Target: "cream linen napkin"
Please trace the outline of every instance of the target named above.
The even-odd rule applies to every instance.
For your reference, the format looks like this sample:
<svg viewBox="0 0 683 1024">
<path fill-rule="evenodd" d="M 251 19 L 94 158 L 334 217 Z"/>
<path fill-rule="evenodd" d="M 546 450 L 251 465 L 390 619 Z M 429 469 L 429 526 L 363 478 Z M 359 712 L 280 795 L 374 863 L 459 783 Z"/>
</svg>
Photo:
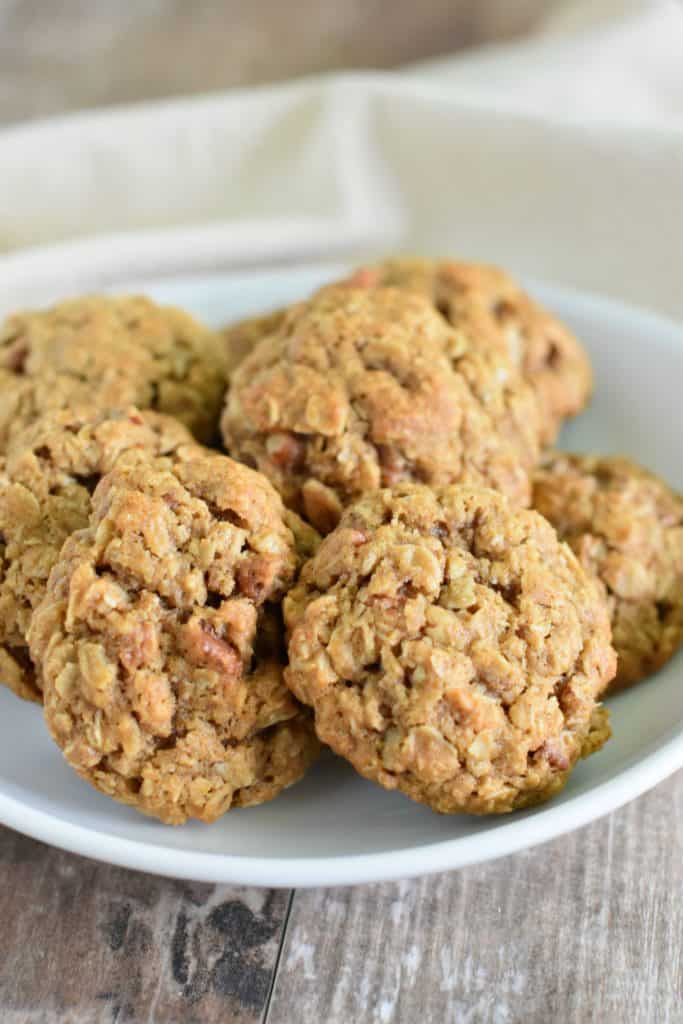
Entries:
<svg viewBox="0 0 683 1024">
<path fill-rule="evenodd" d="M 584 2 L 569 4 L 525 41 L 397 72 L 323 76 L 279 86 L 80 115 L 10 128 L 0 134 L 0 267 L 0 304 L 9 301 L 14 272 L 29 257 L 39 270 L 41 254 L 9 255 L 11 249 L 60 244 L 69 257 L 82 254 L 83 280 L 64 279 L 65 290 L 138 275 L 378 254 L 389 247 L 498 261 L 521 273 L 611 294 L 683 317 L 683 6 L 676 0 Z"/>
</svg>

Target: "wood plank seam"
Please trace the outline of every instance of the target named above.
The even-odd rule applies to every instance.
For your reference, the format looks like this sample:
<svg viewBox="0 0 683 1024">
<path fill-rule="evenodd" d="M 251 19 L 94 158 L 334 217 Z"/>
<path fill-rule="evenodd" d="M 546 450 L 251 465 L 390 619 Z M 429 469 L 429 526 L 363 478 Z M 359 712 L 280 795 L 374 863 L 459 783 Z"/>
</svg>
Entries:
<svg viewBox="0 0 683 1024">
<path fill-rule="evenodd" d="M 289 894 L 288 901 L 281 929 L 280 942 L 272 972 L 271 980 L 262 1015 L 261 1024 L 268 1024 L 268 1020 L 270 1013 L 271 1004 L 280 967 L 281 960 L 284 948 L 297 889 L 292 889 Z"/>
</svg>

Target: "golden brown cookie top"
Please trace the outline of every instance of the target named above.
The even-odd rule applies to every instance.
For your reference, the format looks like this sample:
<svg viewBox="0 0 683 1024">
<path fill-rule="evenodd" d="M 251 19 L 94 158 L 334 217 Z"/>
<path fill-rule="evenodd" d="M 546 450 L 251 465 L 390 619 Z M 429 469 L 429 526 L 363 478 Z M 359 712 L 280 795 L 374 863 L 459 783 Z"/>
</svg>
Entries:
<svg viewBox="0 0 683 1024">
<path fill-rule="evenodd" d="M 547 797 L 560 788 L 578 757 L 606 738 L 605 719 L 596 714 L 596 701 L 615 670 L 608 614 L 600 593 L 549 524 L 534 512 L 514 510 L 503 496 L 489 490 L 455 486 L 434 490 L 415 484 L 369 494 L 345 511 L 338 528 L 326 538 L 284 603 L 290 637 L 287 682 L 297 696 L 313 708 L 319 737 L 352 762 L 360 772 L 390 788 L 396 787 L 439 811 L 484 813 L 514 809 Z"/>
<path fill-rule="evenodd" d="M 559 320 L 525 293 L 506 272 L 496 267 L 451 260 L 394 259 L 375 265 L 360 268 L 349 277 L 348 284 L 353 287 L 392 286 L 411 289 L 427 297 L 452 325 L 462 330 L 486 351 L 505 355 L 519 368 L 537 395 L 541 412 L 542 440 L 547 444 L 555 439 L 563 419 L 576 414 L 586 405 L 592 390 L 592 375 L 588 359 L 578 340 Z"/>
<path fill-rule="evenodd" d="M 618 689 L 644 678 L 665 663 L 683 642 L 683 499 L 660 479 L 627 458 L 574 455 L 553 452 L 544 461 L 534 476 L 534 503 L 574 549 L 582 563 L 601 580 L 606 589 L 611 612 L 614 642 L 618 655 L 618 672 L 611 689 Z"/>
<path fill-rule="evenodd" d="M 507 379 L 485 374 L 483 363 L 464 356 L 461 337 L 419 295 L 393 288 L 363 289 L 328 289 L 308 302 L 290 308 L 279 330 L 263 339 L 233 374 L 221 425 L 226 447 L 234 456 L 262 470 L 282 493 L 286 504 L 305 515 L 323 533 L 334 527 L 344 506 L 366 491 L 408 479 L 439 485 L 457 480 L 491 484 L 521 504 L 529 501 L 528 472 L 532 459 L 517 438 L 498 428 L 495 412 L 507 417 L 514 399 L 504 394 Z M 458 372 L 457 360 L 468 362 L 468 372 Z"/>
<path fill-rule="evenodd" d="M 194 816 L 210 822 L 231 807 L 268 799 L 301 775 L 318 750 L 309 723 L 282 682 L 283 648 L 277 603 L 293 580 L 298 561 L 293 534 L 285 524 L 281 500 L 265 478 L 224 456 L 188 444 L 167 457 L 152 458 L 140 452 L 119 462 L 93 493 L 90 526 L 70 538 L 50 579 L 46 598 L 34 614 L 29 635 L 32 655 L 43 667 L 45 714 L 51 733 L 73 767 L 100 790 L 172 824 Z"/>
<path fill-rule="evenodd" d="M 175 418 L 149 410 L 141 411 L 134 406 L 109 409 L 90 403 L 59 409 L 49 410 L 12 438 L 8 446 L 5 460 L 8 470 L 26 480 L 31 479 L 34 493 L 47 493 L 59 485 L 63 475 L 89 481 L 91 477 L 100 477 L 112 469 L 122 454 L 137 450 L 156 455 L 170 454 L 182 445 L 192 444 L 193 438 L 187 428 Z"/>
<path fill-rule="evenodd" d="M 62 373 L 48 373 L 28 377 L 0 367 L 0 453 L 5 452 L 15 436 L 22 432 L 45 414 L 73 407 L 91 404 L 94 396 L 104 408 L 119 408 L 132 404 L 126 399 L 119 401 L 121 390 L 118 386 L 106 386 L 94 392 L 89 382 L 80 380 Z"/>
<path fill-rule="evenodd" d="M 0 328 L 0 440 L 44 410 L 91 401 L 103 406 L 122 407 L 131 403 L 178 417 L 200 440 L 209 440 L 215 432 L 225 381 L 225 359 L 221 337 L 203 326 L 179 309 L 158 306 L 148 298 L 132 296 L 116 297 L 94 296 L 64 301 L 48 310 L 14 314 Z"/>
<path fill-rule="evenodd" d="M 0 678 L 21 696 L 40 700 L 40 678 L 29 660 L 26 636 L 33 610 L 43 597 L 51 569 L 57 561 L 62 544 L 72 532 L 87 526 L 91 495 L 101 475 L 111 470 L 117 459 L 130 451 L 145 451 L 155 455 L 167 453 L 192 441 L 190 433 L 176 420 L 154 412 L 140 412 L 134 408 L 105 411 L 92 406 L 82 406 L 76 409 L 48 412 L 14 437 L 5 457 L 0 458 Z"/>
<path fill-rule="evenodd" d="M 170 457 L 151 460 L 141 453 L 139 458 L 125 460 L 103 479 L 93 495 L 93 520 L 97 522 L 100 541 L 111 531 L 112 543 L 106 547 L 106 558 L 113 568 L 132 575 L 135 585 L 149 586 L 179 608 L 188 602 L 206 604 L 214 590 L 223 595 L 246 596 L 255 606 L 279 600 L 294 579 L 298 559 L 293 536 L 287 525 L 281 500 L 266 477 L 229 458 L 196 445 L 181 446 Z"/>
</svg>

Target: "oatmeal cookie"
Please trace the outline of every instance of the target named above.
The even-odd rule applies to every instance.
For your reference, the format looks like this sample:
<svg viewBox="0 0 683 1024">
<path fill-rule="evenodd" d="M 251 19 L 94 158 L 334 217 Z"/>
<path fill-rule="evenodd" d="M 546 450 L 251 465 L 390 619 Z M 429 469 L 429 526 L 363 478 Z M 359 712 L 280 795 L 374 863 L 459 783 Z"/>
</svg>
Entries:
<svg viewBox="0 0 683 1024">
<path fill-rule="evenodd" d="M 33 615 L 29 636 L 32 656 L 43 668 L 45 717 L 52 736 L 77 772 L 102 792 L 171 824 L 193 818 L 211 822 L 231 808 L 264 802 L 301 777 L 319 751 L 309 717 L 283 684 L 284 647 L 278 602 L 294 579 L 299 557 L 278 496 L 266 478 L 224 456 L 192 445 L 179 447 L 171 456 L 154 458 L 143 452 L 120 460 L 94 491 L 89 528 L 70 536 L 49 579 L 47 595 Z"/>
<path fill-rule="evenodd" d="M 88 525 L 91 494 L 101 475 L 109 471 L 124 452 L 141 450 L 163 455 L 192 440 L 190 433 L 177 420 L 151 411 L 141 413 L 136 409 L 102 411 L 90 405 L 78 408 L 47 413 L 14 437 L 5 456 L 0 457 L 0 680 L 24 698 L 41 700 L 40 673 L 35 671 L 29 657 L 26 636 L 33 611 L 44 595 L 48 576 L 68 535 Z"/>
<path fill-rule="evenodd" d="M 374 266 L 361 267 L 344 280 L 324 287 L 320 292 L 346 285 L 356 288 L 391 287 L 407 288 L 426 297 L 451 325 L 466 334 L 470 348 L 489 358 L 504 359 L 516 367 L 534 392 L 539 409 L 531 414 L 538 423 L 542 445 L 548 445 L 554 441 L 565 418 L 578 414 L 586 405 L 592 393 L 592 372 L 588 358 L 579 341 L 559 320 L 528 296 L 509 275 L 499 268 L 450 260 L 391 259 Z M 235 364 L 243 359 L 263 336 L 277 330 L 287 314 L 283 309 L 262 317 L 243 321 L 228 328 L 225 336 L 234 341 Z"/>
<path fill-rule="evenodd" d="M 534 476 L 534 506 L 553 523 L 561 537 L 568 541 L 584 566 L 600 579 L 606 591 L 612 622 L 613 640 L 618 656 L 617 674 L 609 691 L 621 689 L 649 676 L 667 662 L 683 643 L 683 498 L 671 490 L 664 482 L 627 458 L 556 454 L 549 455 Z"/>
<path fill-rule="evenodd" d="M 506 272 L 496 267 L 450 260 L 438 261 L 395 259 L 370 267 L 359 268 L 348 280 L 352 287 L 393 286 L 411 288 L 426 296 L 454 327 L 461 329 L 474 343 L 486 352 L 506 355 L 520 370 L 535 392 L 539 403 L 543 445 L 554 441 L 565 418 L 576 415 L 586 406 L 592 391 L 592 373 L 587 355 L 576 337 L 555 317 L 527 295 Z"/>
<path fill-rule="evenodd" d="M 605 713 L 596 702 L 615 670 L 608 613 L 600 591 L 553 529 L 537 512 L 514 509 L 501 493 L 455 485 L 435 490 L 415 484 L 370 493 L 346 510 L 337 529 L 325 539 L 285 601 L 285 620 L 290 632 L 287 683 L 299 699 L 313 708 L 318 736 L 366 777 L 391 789 L 395 788 L 443 813 L 468 812 L 479 814 L 508 811 L 547 799 L 562 787 L 578 758 L 598 748 L 609 734 Z"/>
<path fill-rule="evenodd" d="M 228 378 L 237 367 L 262 338 L 278 330 L 284 318 L 285 310 L 281 309 L 263 315 L 246 319 L 232 323 L 223 328 L 222 334 L 225 342 Z"/>
<path fill-rule="evenodd" d="M 507 374 L 489 373 L 485 360 L 464 350 L 462 336 L 445 322 L 423 297 L 398 289 L 358 289 L 332 289 L 289 310 L 279 330 L 263 339 L 234 373 L 221 423 L 226 449 L 235 457 L 263 471 L 273 482 L 289 507 L 302 514 L 322 533 L 335 527 L 343 507 L 364 492 L 407 479 L 438 485 L 457 481 L 487 484 L 504 492 L 520 505 L 530 502 L 529 472 L 538 451 L 531 408 L 523 415 L 524 397 L 518 406 L 514 385 Z M 519 431 L 512 430 L 512 420 L 519 420 Z"/>
<path fill-rule="evenodd" d="M 144 297 L 112 297 L 95 296 L 65 301 L 45 311 L 20 313 L 8 318 L 0 327 L 0 448 L 10 435 L 47 410 L 91 401 L 102 407 L 123 407 L 132 404 L 173 415 L 187 426 L 199 440 L 211 441 L 216 431 L 225 383 L 225 357 L 222 339 L 179 309 L 159 306 Z"/>
</svg>

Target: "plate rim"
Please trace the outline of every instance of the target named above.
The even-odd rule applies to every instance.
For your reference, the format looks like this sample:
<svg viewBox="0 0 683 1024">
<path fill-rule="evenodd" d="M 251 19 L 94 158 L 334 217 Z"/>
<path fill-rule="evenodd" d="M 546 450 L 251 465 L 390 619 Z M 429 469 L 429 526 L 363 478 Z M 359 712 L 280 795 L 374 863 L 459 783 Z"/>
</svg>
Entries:
<svg viewBox="0 0 683 1024">
<path fill-rule="evenodd" d="M 19 799 L 0 793 L 0 822 L 26 835 L 60 849 L 119 867 L 142 871 L 159 876 L 199 882 L 243 885 L 275 889 L 333 887 L 401 880 L 486 863 L 548 842 L 591 823 L 639 797 L 683 766 L 683 728 L 655 750 L 602 783 L 559 804 L 550 803 L 533 815 L 534 828 L 529 830 L 529 817 L 513 818 L 493 830 L 394 851 L 335 856 L 268 858 L 174 849 L 151 842 L 147 843 L 75 824 L 42 810 L 27 807 Z"/>
<path fill-rule="evenodd" d="M 512 818 L 494 829 L 402 849 L 350 855 L 287 857 L 257 857 L 214 852 L 181 850 L 150 842 L 117 836 L 98 828 L 75 824 L 45 810 L 31 807 L 16 797 L 0 791 L 0 823 L 54 847 L 120 867 L 168 877 L 203 882 L 234 884 L 273 888 L 307 888 L 361 884 L 402 879 L 484 863 L 550 841 L 606 815 L 638 797 L 683 767 L 683 724 L 666 739 L 652 741 L 656 748 L 601 783 L 558 804 L 549 803 L 530 818 Z M 635 318 L 674 345 L 683 349 L 683 328 L 670 317 L 613 298 L 583 290 L 526 278 L 525 285 L 552 298 L 580 302 L 584 310 L 619 321 Z M 150 284 L 200 277 L 263 278 L 337 270 L 340 261 L 321 260 L 258 268 L 216 267 L 211 271 L 196 265 L 179 274 L 176 265 L 165 272 L 156 259 L 146 272 L 136 267 L 133 276 Z M 0 275 L 30 273 L 33 255 L 39 260 L 44 278 L 52 265 L 64 270 L 64 258 L 70 256 L 76 266 L 81 265 L 86 243 L 38 248 L 0 257 Z M 123 275 L 111 273 L 117 283 Z"/>
</svg>

